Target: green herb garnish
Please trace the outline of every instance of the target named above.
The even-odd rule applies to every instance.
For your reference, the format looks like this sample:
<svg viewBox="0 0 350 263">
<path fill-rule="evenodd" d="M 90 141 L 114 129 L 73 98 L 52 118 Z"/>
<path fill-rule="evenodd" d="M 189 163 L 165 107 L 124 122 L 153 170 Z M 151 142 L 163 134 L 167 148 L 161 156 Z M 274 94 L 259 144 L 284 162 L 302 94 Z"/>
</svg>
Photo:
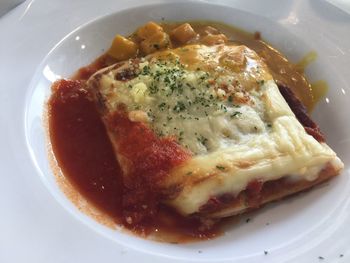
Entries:
<svg viewBox="0 0 350 263">
<path fill-rule="evenodd" d="M 235 118 L 241 115 L 242 115 L 242 113 L 237 111 L 230 115 L 231 118 Z"/>
<path fill-rule="evenodd" d="M 216 168 L 220 170 L 224 170 L 227 169 L 223 166 L 217 165 Z"/>
</svg>

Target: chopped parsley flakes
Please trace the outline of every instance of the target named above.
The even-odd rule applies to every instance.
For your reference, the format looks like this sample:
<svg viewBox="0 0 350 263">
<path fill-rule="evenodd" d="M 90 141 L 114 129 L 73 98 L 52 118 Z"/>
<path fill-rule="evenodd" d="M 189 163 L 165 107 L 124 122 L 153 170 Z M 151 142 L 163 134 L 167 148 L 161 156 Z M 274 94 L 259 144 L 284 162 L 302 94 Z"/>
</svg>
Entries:
<svg viewBox="0 0 350 263">
<path fill-rule="evenodd" d="M 140 110 L 146 112 L 151 126 L 159 136 L 175 136 L 180 143 L 184 146 L 191 149 L 194 147 L 200 152 L 206 151 L 215 144 L 211 142 L 207 138 L 200 134 L 198 127 L 205 125 L 218 116 L 222 116 L 228 120 L 240 117 L 244 111 L 237 109 L 243 106 L 237 104 L 235 100 L 236 96 L 232 84 L 235 79 L 213 75 L 198 67 L 191 71 L 177 59 L 170 55 L 163 58 L 142 62 L 138 71 L 138 76 L 127 84 L 127 88 L 132 90 L 135 82 L 144 84 L 145 88 L 142 92 L 137 94 L 138 100 L 134 99 L 134 103 L 131 107 L 135 110 Z M 225 170 L 226 168 L 222 166 L 215 166 L 220 170 Z M 195 136 L 191 129 L 198 132 Z M 231 89 L 227 89 L 228 85 L 231 85 Z M 196 146 L 191 147 L 191 143 Z M 155 44 L 154 48 L 158 49 Z M 186 126 L 182 125 L 186 122 Z"/>
<path fill-rule="evenodd" d="M 235 118 L 240 116 L 241 114 L 242 116 L 242 113 L 238 111 L 235 111 L 234 113 L 230 115 L 231 118 Z"/>
<path fill-rule="evenodd" d="M 216 168 L 220 170 L 224 170 L 227 169 L 223 166 L 217 165 Z"/>
<path fill-rule="evenodd" d="M 165 109 L 166 105 L 166 103 L 164 102 L 160 104 L 159 103 L 158 108 L 162 111 Z"/>
<path fill-rule="evenodd" d="M 177 102 L 174 108 L 173 107 L 173 111 L 178 113 L 185 110 L 186 108 L 185 104 L 181 101 L 177 101 Z"/>
</svg>

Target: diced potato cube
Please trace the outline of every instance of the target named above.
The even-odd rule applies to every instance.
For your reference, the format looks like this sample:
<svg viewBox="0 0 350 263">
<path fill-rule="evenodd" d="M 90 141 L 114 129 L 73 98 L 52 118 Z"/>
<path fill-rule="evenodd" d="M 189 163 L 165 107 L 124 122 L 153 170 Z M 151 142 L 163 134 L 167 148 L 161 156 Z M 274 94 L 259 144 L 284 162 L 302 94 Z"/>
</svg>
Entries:
<svg viewBox="0 0 350 263">
<path fill-rule="evenodd" d="M 107 53 L 114 58 L 121 61 L 121 60 L 125 60 L 131 58 L 135 56 L 137 52 L 137 45 L 132 41 L 120 35 L 116 35 L 114 39 L 110 48 Z"/>
<path fill-rule="evenodd" d="M 194 38 L 197 34 L 196 33 L 189 23 L 185 23 L 181 25 L 172 30 L 171 34 L 170 35 L 172 39 L 182 44 L 186 43 L 190 40 Z"/>
<path fill-rule="evenodd" d="M 143 53 L 148 54 L 155 52 L 168 46 L 169 44 L 169 38 L 167 34 L 163 32 L 160 32 L 146 39 L 141 42 L 140 47 Z"/>
<path fill-rule="evenodd" d="M 228 39 L 227 38 L 224 34 L 219 34 L 215 35 L 209 34 L 201 39 L 202 43 L 209 45 L 223 44 L 223 43 L 227 42 Z"/>
<path fill-rule="evenodd" d="M 148 22 L 148 23 L 138 29 L 137 34 L 138 37 L 142 39 L 147 39 L 156 34 L 158 34 L 164 32 L 162 27 L 156 23 L 154 22 Z"/>
<path fill-rule="evenodd" d="M 204 33 L 205 35 L 209 35 L 210 34 L 215 35 L 220 33 L 218 29 L 215 28 L 210 26 L 206 26 L 204 29 Z"/>
<path fill-rule="evenodd" d="M 245 46 L 237 46 L 235 50 L 230 52 L 225 53 L 219 58 L 219 62 L 226 67 L 227 67 L 236 72 L 243 71 L 246 65 L 246 61 L 245 50 L 246 50 Z"/>
</svg>

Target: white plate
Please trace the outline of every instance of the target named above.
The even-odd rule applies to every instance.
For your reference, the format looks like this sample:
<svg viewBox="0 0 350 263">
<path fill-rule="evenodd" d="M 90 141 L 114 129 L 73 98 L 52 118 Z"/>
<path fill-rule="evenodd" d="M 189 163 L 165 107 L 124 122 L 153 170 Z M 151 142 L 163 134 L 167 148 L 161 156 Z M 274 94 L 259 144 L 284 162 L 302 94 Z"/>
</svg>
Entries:
<svg viewBox="0 0 350 263">
<path fill-rule="evenodd" d="M 6 123 L 0 132 L 2 145 L 0 149 L 2 182 L 0 186 L 1 198 L 0 203 L 3 215 L 0 226 L 0 262 L 42 262 L 111 261 L 174 262 L 180 261 L 239 262 L 317 262 L 323 258 L 328 262 L 346 262 L 350 256 L 350 182 L 349 178 L 350 152 L 350 126 L 348 121 L 350 82 L 348 71 L 350 58 L 350 16 L 325 3 L 315 2 L 287 1 L 282 7 L 274 1 L 249 3 L 233 2 L 224 6 L 213 5 L 206 2 L 176 2 L 163 4 L 145 5 L 129 2 L 128 6 L 135 5 L 139 7 L 121 11 L 122 5 L 109 0 L 98 6 L 93 2 L 78 1 L 69 6 L 60 2 L 33 1 L 0 21 L 0 31 L 5 33 L 5 43 L 0 43 L 2 78 L 0 88 L 0 113 L 2 123 Z M 124 34 L 132 32 L 138 25 L 150 20 L 159 20 L 163 17 L 167 20 L 188 20 L 201 19 L 221 21 L 251 31 L 260 31 L 267 40 L 289 57 L 292 61 L 296 61 L 310 51 L 318 52 L 318 59 L 307 68 L 307 75 L 311 81 L 326 80 L 330 87 L 330 91 L 314 112 L 314 118 L 326 135 L 329 143 L 341 157 L 346 167 L 342 175 L 325 186 L 274 205 L 270 205 L 254 214 L 251 222 L 231 226 L 225 235 L 212 241 L 183 245 L 162 244 L 145 240 L 109 229 L 100 225 L 76 209 L 58 189 L 48 164 L 42 121 L 43 105 L 49 94 L 50 83 L 60 77 L 69 77 L 73 71 L 89 62 L 107 48 L 116 32 Z M 80 8 L 78 16 L 72 11 Z M 18 25 L 8 27 L 12 21 Z"/>
</svg>

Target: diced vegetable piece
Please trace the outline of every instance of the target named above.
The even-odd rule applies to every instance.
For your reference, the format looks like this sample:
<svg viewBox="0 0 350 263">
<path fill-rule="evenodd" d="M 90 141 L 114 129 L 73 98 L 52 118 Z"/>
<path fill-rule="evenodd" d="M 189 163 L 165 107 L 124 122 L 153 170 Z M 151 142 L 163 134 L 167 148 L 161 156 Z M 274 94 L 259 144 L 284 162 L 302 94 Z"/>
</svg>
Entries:
<svg viewBox="0 0 350 263">
<path fill-rule="evenodd" d="M 114 39 L 110 48 L 107 53 L 114 58 L 121 61 L 121 60 L 125 60 L 131 58 L 135 56 L 137 52 L 137 45 L 132 41 L 120 35 L 116 35 Z"/>
<path fill-rule="evenodd" d="M 158 32 L 160 33 L 155 34 L 150 37 L 146 39 L 141 42 L 140 47 L 143 53 L 148 54 L 149 54 L 164 48 L 168 46 L 169 44 L 169 38 L 167 34 L 163 32 Z"/>
<path fill-rule="evenodd" d="M 156 23 L 154 22 L 148 22 L 148 23 L 138 29 L 137 34 L 138 37 L 142 39 L 147 39 L 153 36 L 154 35 L 164 32 L 162 27 Z"/>
<path fill-rule="evenodd" d="M 172 39 L 182 44 L 186 43 L 190 40 L 194 38 L 197 34 L 196 33 L 189 23 L 185 23 L 177 27 L 173 30 L 172 31 L 170 35 Z"/>
<path fill-rule="evenodd" d="M 242 72 L 244 69 L 246 65 L 246 61 L 245 50 L 246 50 L 245 46 L 237 46 L 236 49 L 237 47 L 236 51 L 233 52 L 233 51 L 225 53 L 221 56 L 219 60 L 222 65 L 226 65 L 224 66 L 230 68 L 235 72 Z"/>
<path fill-rule="evenodd" d="M 202 38 L 202 42 L 205 44 L 209 45 L 222 44 L 228 41 L 227 37 L 223 34 L 219 34 L 215 35 L 209 34 L 208 35 Z"/>
<path fill-rule="evenodd" d="M 206 26 L 204 29 L 204 35 L 208 35 L 210 34 L 215 35 L 220 33 L 218 29 L 215 28 L 210 26 Z"/>
</svg>

